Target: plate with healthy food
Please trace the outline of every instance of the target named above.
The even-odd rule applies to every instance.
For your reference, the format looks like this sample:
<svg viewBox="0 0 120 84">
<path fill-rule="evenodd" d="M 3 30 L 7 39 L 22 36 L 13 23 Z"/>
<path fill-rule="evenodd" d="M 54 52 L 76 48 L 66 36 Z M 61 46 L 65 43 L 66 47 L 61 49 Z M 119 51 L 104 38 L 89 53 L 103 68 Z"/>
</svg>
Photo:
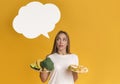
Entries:
<svg viewBox="0 0 120 84">
<path fill-rule="evenodd" d="M 37 71 L 41 71 L 39 72 L 44 71 L 49 72 L 53 70 L 54 68 L 54 64 L 50 58 L 48 56 L 47 58 L 43 60 L 44 59 L 39 59 L 34 62 L 35 63 L 30 64 L 30 67 L 35 70 Z"/>
</svg>

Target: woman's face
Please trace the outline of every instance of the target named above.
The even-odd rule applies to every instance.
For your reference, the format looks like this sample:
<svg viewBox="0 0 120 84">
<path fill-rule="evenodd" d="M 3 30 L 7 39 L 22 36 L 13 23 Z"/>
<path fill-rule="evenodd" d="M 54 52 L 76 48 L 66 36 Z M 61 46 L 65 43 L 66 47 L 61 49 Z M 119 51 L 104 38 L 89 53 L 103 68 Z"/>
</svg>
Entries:
<svg viewBox="0 0 120 84">
<path fill-rule="evenodd" d="M 68 44 L 68 40 L 67 36 L 63 33 L 62 33 L 58 35 L 56 42 L 58 50 L 59 51 L 66 50 L 66 48 Z"/>
</svg>

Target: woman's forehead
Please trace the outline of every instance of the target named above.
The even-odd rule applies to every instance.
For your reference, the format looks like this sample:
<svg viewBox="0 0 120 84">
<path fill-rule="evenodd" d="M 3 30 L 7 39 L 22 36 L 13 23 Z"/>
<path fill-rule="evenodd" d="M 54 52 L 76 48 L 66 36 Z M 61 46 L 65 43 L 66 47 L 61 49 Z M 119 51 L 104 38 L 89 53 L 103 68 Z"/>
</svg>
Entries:
<svg viewBox="0 0 120 84">
<path fill-rule="evenodd" d="M 62 37 L 67 38 L 67 37 L 64 33 L 60 33 L 58 36 L 58 37 Z"/>
</svg>

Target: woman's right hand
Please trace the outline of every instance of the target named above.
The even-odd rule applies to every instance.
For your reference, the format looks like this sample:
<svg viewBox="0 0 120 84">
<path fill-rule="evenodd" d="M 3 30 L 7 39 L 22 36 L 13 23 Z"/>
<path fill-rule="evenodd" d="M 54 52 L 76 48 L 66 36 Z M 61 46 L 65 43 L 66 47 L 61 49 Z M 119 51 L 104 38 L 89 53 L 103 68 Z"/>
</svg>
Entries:
<svg viewBox="0 0 120 84">
<path fill-rule="evenodd" d="M 50 72 L 46 69 L 45 68 L 41 70 L 40 73 L 40 77 L 42 82 L 46 82 L 49 76 Z"/>
</svg>

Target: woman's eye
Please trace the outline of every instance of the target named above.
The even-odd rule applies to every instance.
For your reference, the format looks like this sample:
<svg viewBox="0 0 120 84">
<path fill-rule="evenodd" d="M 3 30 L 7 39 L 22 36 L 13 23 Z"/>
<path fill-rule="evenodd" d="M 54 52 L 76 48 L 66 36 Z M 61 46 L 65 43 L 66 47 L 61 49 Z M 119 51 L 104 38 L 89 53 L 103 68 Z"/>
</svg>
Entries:
<svg viewBox="0 0 120 84">
<path fill-rule="evenodd" d="M 57 41 L 61 39 L 59 38 L 56 39 Z"/>
<path fill-rule="evenodd" d="M 66 41 L 66 39 L 63 39 L 63 41 Z"/>
</svg>

